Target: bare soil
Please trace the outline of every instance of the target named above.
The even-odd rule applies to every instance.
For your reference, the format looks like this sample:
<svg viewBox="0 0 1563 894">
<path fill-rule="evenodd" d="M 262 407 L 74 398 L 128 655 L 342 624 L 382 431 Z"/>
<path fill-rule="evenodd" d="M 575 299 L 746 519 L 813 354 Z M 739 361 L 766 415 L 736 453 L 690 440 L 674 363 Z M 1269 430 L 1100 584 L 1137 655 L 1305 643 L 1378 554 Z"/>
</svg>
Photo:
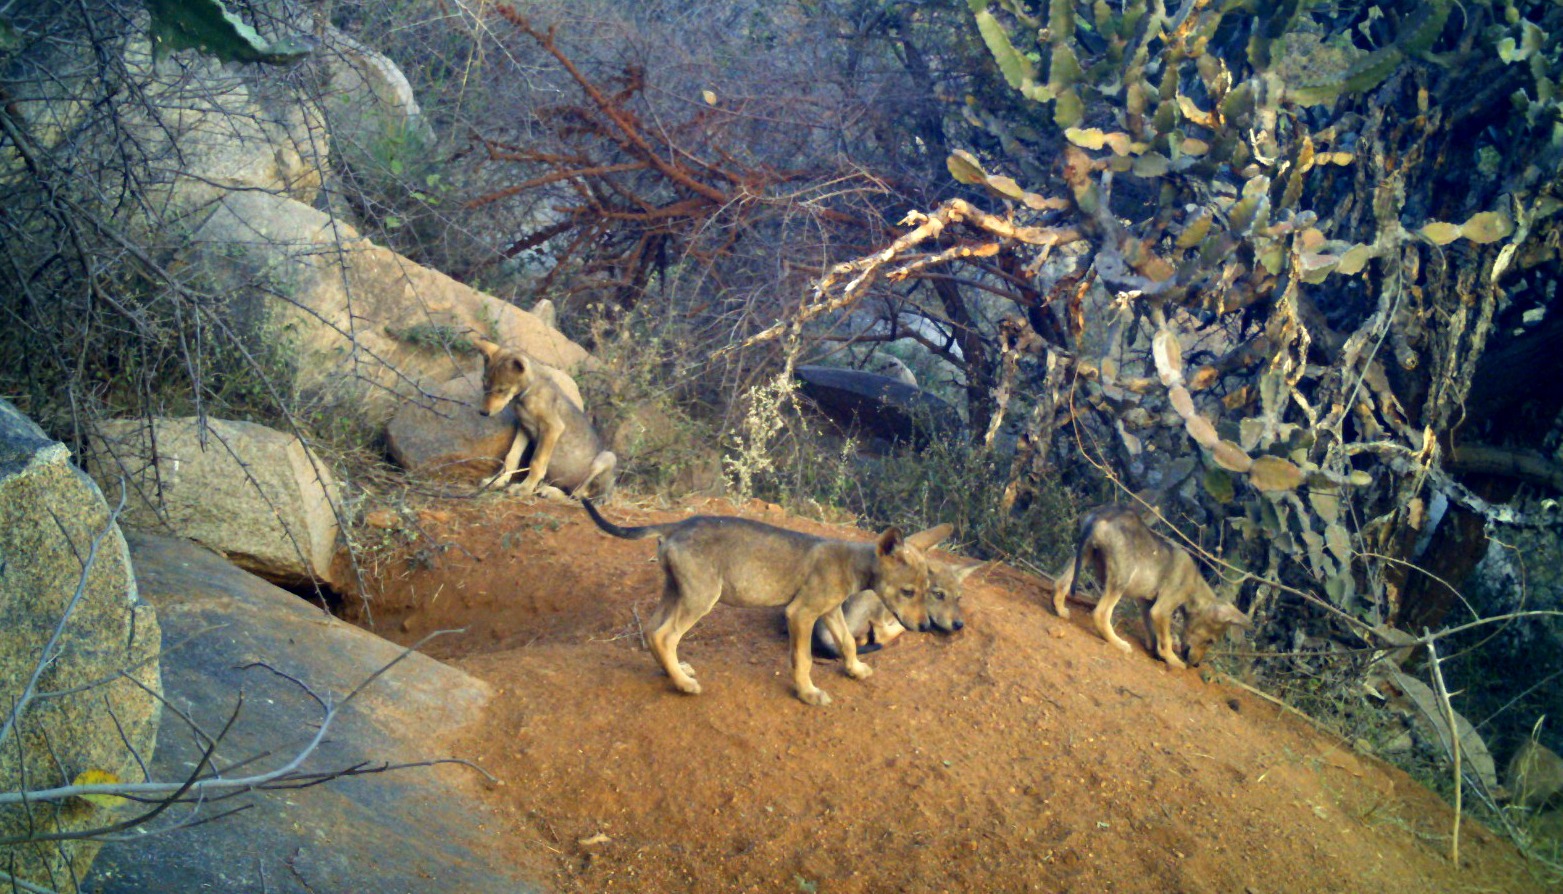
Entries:
<svg viewBox="0 0 1563 894">
<path fill-rule="evenodd" d="M 777 611 L 718 607 L 686 637 L 680 655 L 695 666 L 705 694 L 679 695 L 656 667 L 638 632 L 661 595 L 654 541 L 619 541 L 598 531 L 579 508 L 492 495 L 370 515 L 384 528 L 418 532 L 412 545 L 379 556 L 371 575 L 374 630 L 405 644 L 438 629 L 467 628 L 428 643 L 424 650 L 492 683 L 497 692 L 485 723 L 464 733 L 457 750 L 505 781 L 485 794 L 509 830 L 515 862 L 558 891 L 819 892 L 823 894 L 898 891 L 1346 892 L 1552 891 L 1510 845 L 1467 819 L 1457 868 L 1447 859 L 1452 810 L 1408 776 L 1240 689 L 1169 668 L 1140 649 L 1126 658 L 1100 639 L 1081 610 L 1068 622 L 1053 615 L 1035 578 L 1001 565 L 967 579 L 965 631 L 953 636 L 907 635 L 866 659 L 877 672 L 864 682 L 847 679 L 836 662 L 816 662 L 814 680 L 836 698 L 828 708 L 809 708 L 791 695 L 785 636 Z M 673 512 L 637 508 L 623 495 L 604 512 L 625 525 L 668 520 L 696 512 L 743 515 L 832 536 L 867 539 L 871 533 L 788 517 L 771 506 L 700 502 Z M 1119 629 L 1132 639 L 1140 632 L 1124 610 Z"/>
</svg>

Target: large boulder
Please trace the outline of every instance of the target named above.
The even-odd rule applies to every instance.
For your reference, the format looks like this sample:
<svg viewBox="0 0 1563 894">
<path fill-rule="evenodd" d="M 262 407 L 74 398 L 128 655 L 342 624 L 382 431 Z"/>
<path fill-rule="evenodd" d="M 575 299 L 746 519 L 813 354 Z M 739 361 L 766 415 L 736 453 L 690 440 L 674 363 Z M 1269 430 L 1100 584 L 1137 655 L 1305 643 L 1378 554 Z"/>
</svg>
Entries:
<svg viewBox="0 0 1563 894">
<path fill-rule="evenodd" d="M 424 390 L 466 372 L 472 362 L 456 348 L 473 334 L 523 350 L 544 363 L 568 372 L 585 362 L 586 350 L 523 310 L 417 264 L 358 235 L 340 219 L 284 197 L 260 192 L 233 192 L 209 208 L 185 246 L 186 255 L 222 284 L 234 303 L 232 316 L 252 339 L 296 375 L 290 387 L 374 427 L 382 426 L 404 401 L 422 398 Z"/>
<path fill-rule="evenodd" d="M 401 648 L 318 610 L 186 540 L 137 532 L 129 537 L 142 594 L 156 605 L 168 637 L 183 645 L 164 656 L 164 683 L 169 700 L 180 705 L 189 722 L 211 733 L 224 728 L 241 692 L 245 699 L 218 752 L 232 775 L 265 773 L 291 760 L 316 733 L 323 709 L 310 692 L 342 708 L 319 747 L 299 769 L 308 774 L 450 757 L 457 734 L 481 720 L 493 692 L 487 684 L 419 653 L 409 655 L 343 705 L 343 697 L 403 653 Z M 305 894 L 329 892 L 465 892 L 469 894 L 527 894 L 540 888 L 517 874 L 501 831 L 509 824 L 476 792 L 483 776 L 467 766 L 416 767 L 328 781 L 311 787 L 244 793 L 241 798 L 203 807 L 193 818 L 203 819 L 240 805 L 250 809 L 204 824 L 105 847 L 83 888 L 103 894 L 178 892 Z M 181 779 L 199 759 L 201 740 L 183 718 L 165 723 L 149 773 L 158 780 Z"/>
<path fill-rule="evenodd" d="M 79 10 L 60 10 L 57 4 L 37 4 L 36 15 L 53 19 L 47 25 L 30 21 L 24 3 L 14 24 L 21 33 L 91 25 L 92 33 L 61 31 L 54 40 L 29 40 L 19 55 L 34 70 L 49 72 L 12 97 L 7 109 L 21 116 L 38 147 L 51 153 L 94 153 L 109 145 L 117 154 L 110 163 L 87 155 L 75 164 L 92 171 L 91 182 L 81 184 L 83 201 L 133 194 L 138 200 L 121 205 L 151 213 L 154 220 L 210 201 L 232 189 L 260 189 L 312 202 L 321 188 L 329 143 L 323 114 L 303 79 L 272 76 L 274 67 L 226 65 L 217 58 L 194 51 L 179 52 L 177 58 L 154 61 L 146 12 L 91 0 Z M 266 10 L 256 19 L 266 39 L 307 33 L 309 18 L 294 0 L 262 0 Z M 91 100 L 108 70 L 120 84 L 109 115 Z M 0 153 L 0 172 L 19 169 L 20 159 L 8 147 Z M 104 51 L 116 57 L 108 64 L 95 55 Z"/>
<path fill-rule="evenodd" d="M 0 793 L 65 786 L 86 770 L 103 771 L 128 781 L 140 781 L 139 761 L 151 761 L 160 716 L 159 625 L 155 611 L 139 597 L 125 541 L 97 485 L 71 464 L 68 451 L 5 401 L 0 399 Z M 97 842 L 67 840 L 0 848 L 0 869 L 26 882 L 74 892 L 71 880 L 81 878 L 98 850 Z M 73 832 L 103 826 L 125 817 L 117 810 L 77 801 L 41 802 L 22 807 L 0 807 L 0 838 Z M 15 721 L 5 720 L 18 705 Z"/>
<path fill-rule="evenodd" d="M 904 441 L 921 443 L 930 437 L 955 431 L 962 425 L 956 409 L 935 395 L 892 377 L 858 370 L 818 366 L 799 366 L 794 370 L 803 394 L 814 402 L 824 414 L 844 427 L 856 429 L 888 442 Z"/>
<path fill-rule="evenodd" d="M 1563 757 L 1532 739 L 1527 739 L 1512 757 L 1507 767 L 1506 782 L 1513 803 L 1521 807 L 1539 809 L 1563 803 Z"/>
<path fill-rule="evenodd" d="M 395 461 L 407 470 L 439 478 L 478 481 L 497 472 L 514 439 L 518 422 L 513 406 L 507 406 L 501 413 L 488 417 L 480 416 L 482 385 L 479 375 L 471 374 L 455 378 L 431 390 L 428 400 L 409 402 L 396 412 L 386 427 L 387 450 Z"/>
<path fill-rule="evenodd" d="M 322 45 L 315 51 L 313 61 L 324 71 L 325 89 L 322 93 L 322 104 L 337 160 L 353 169 L 384 165 L 383 158 L 390 151 L 418 152 L 433 146 L 434 138 L 405 75 L 390 59 L 332 26 L 324 29 Z"/>
<path fill-rule="evenodd" d="M 339 532 L 337 488 L 326 466 L 295 436 L 249 422 L 189 418 L 107 420 L 99 423 L 90 440 L 89 470 L 105 489 L 116 489 L 123 478 L 131 495 L 123 518 L 128 526 L 175 532 L 224 553 L 238 565 L 284 585 L 328 581 Z"/>
</svg>

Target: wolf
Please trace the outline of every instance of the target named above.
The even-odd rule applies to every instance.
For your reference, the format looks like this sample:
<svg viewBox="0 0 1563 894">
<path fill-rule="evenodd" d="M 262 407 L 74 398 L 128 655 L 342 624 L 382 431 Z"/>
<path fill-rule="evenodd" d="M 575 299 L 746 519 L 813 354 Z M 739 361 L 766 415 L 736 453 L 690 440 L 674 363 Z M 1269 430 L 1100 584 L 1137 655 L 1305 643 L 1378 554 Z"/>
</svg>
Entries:
<svg viewBox="0 0 1563 894">
<path fill-rule="evenodd" d="M 1142 601 L 1148 648 L 1175 669 L 1187 666 L 1179 654 L 1170 629 L 1173 615 L 1180 607 L 1186 611 L 1186 663 L 1198 666 L 1211 646 L 1232 627 L 1249 628 L 1250 619 L 1233 605 L 1219 600 L 1207 585 L 1189 554 L 1151 531 L 1131 508 L 1110 505 L 1094 509 L 1082 518 L 1077 548 L 1071 564 L 1055 582 L 1053 597 L 1055 610 L 1061 618 L 1070 616 L 1065 600 L 1072 596 L 1082 563 L 1092 562 L 1104 593 L 1093 611 L 1094 625 L 1103 638 L 1127 654 L 1132 649 L 1112 628 L 1112 613 L 1120 598 L 1126 595 Z"/>
<path fill-rule="evenodd" d="M 500 413 L 508 403 L 514 403 L 518 419 L 517 430 L 500 472 L 484 481 L 481 487 L 505 486 L 518 471 L 523 454 L 532 446 L 527 473 L 517 490 L 525 497 L 543 488 L 545 493 L 562 487 L 573 496 L 591 496 L 607 500 L 614 488 L 617 457 L 605 448 L 584 412 L 555 384 L 539 362 L 520 351 L 508 350 L 493 342 L 477 339 L 473 343 L 484 356 L 482 416 Z"/>
<path fill-rule="evenodd" d="M 926 603 L 931 630 L 949 635 L 965 627 L 961 604 L 964 580 L 983 565 L 957 565 L 930 558 L 929 562 L 930 582 Z M 882 648 L 906 630 L 871 590 L 864 590 L 852 595 L 842 606 L 844 618 L 861 654 Z M 815 623 L 812 636 L 813 655 L 819 657 L 835 659 L 841 657 L 841 650 L 821 619 Z"/>
<path fill-rule="evenodd" d="M 678 660 L 677 645 L 690 628 L 719 602 L 746 607 L 784 607 L 788 624 L 794 686 L 798 698 L 811 706 L 829 705 L 831 697 L 811 681 L 810 630 L 821 617 L 841 645 L 846 674 L 856 680 L 869 676 L 873 670 L 860 660 L 840 608 L 852 593 L 870 589 L 905 629 L 926 631 L 931 627 L 926 604 L 930 573 L 924 552 L 949 535 L 953 527 L 947 524 L 908 536 L 893 526 L 868 543 L 819 537 L 733 516 L 695 516 L 675 522 L 624 528 L 605 520 L 589 498 L 581 503 L 596 525 L 609 535 L 626 539 L 659 538 L 658 557 L 665 576 L 662 603 L 648 626 L 647 639 L 652 652 L 677 689 L 690 695 L 702 692 L 691 666 Z"/>
</svg>

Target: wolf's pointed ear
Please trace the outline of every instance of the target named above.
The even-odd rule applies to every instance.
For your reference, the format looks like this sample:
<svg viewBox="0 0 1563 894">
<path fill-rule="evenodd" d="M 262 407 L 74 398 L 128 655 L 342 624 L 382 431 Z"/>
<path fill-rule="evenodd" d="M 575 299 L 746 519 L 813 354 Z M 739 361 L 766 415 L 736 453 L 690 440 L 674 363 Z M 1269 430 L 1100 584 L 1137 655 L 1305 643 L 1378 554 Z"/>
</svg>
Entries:
<svg viewBox="0 0 1563 894">
<path fill-rule="evenodd" d="M 1230 603 L 1219 603 L 1214 612 L 1215 618 L 1224 623 L 1246 629 L 1250 629 L 1252 625 L 1247 615 Z"/>
<path fill-rule="evenodd" d="M 953 571 L 958 581 L 963 582 L 973 573 L 981 569 L 985 569 L 993 563 L 984 562 L 975 564 L 956 567 Z"/>
<path fill-rule="evenodd" d="M 473 346 L 488 359 L 492 359 L 501 349 L 499 345 L 492 342 L 481 339 L 473 339 Z"/>
<path fill-rule="evenodd" d="M 509 355 L 505 361 L 518 373 L 522 375 L 526 375 L 530 373 L 530 363 L 524 355 L 518 353 Z"/>
<path fill-rule="evenodd" d="M 920 550 L 927 550 L 948 537 L 953 531 L 953 525 L 946 523 L 911 535 L 906 538 L 907 544 Z"/>
<path fill-rule="evenodd" d="M 879 535 L 876 545 L 877 551 L 880 556 L 888 556 L 892 554 L 903 545 L 905 539 L 898 527 L 889 527 Z"/>
</svg>

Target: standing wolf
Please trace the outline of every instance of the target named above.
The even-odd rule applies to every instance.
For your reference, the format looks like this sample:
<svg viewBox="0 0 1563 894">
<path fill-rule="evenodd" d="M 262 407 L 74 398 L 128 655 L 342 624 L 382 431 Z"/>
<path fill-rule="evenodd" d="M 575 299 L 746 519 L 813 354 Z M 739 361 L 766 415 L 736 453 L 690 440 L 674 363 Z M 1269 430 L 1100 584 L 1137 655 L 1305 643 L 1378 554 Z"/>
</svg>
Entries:
<svg viewBox="0 0 1563 894">
<path fill-rule="evenodd" d="M 599 529 L 623 539 L 659 538 L 658 557 L 665 576 L 663 600 L 646 633 L 651 650 L 676 687 L 687 694 L 701 693 L 692 668 L 678 660 L 677 647 L 686 632 L 719 602 L 746 607 L 785 607 L 797 697 L 809 705 L 828 705 L 831 697 L 812 683 L 810 647 L 812 625 L 821 618 L 841 646 L 846 673 L 855 679 L 867 678 L 873 670 L 857 658 L 856 645 L 840 608 L 849 595 L 870 589 L 906 629 L 926 631 L 930 627 L 925 599 L 930 582 L 925 551 L 952 532 L 948 524 L 909 536 L 889 527 L 874 542 L 854 542 L 820 537 L 731 516 L 695 516 L 671 523 L 622 528 L 604 519 L 588 498 L 582 504 Z"/>
<path fill-rule="evenodd" d="M 1120 598 L 1126 595 L 1142 601 L 1148 648 L 1175 669 L 1187 666 L 1178 655 L 1171 629 L 1171 618 L 1179 607 L 1186 609 L 1185 639 L 1188 664 L 1199 665 L 1211 645 L 1233 626 L 1249 628 L 1249 619 L 1232 604 L 1219 601 L 1205 582 L 1189 554 L 1151 531 L 1134 510 L 1119 506 L 1104 506 L 1091 511 L 1081 520 L 1078 544 L 1072 564 L 1054 584 L 1054 608 L 1062 618 L 1070 616 L 1065 600 L 1072 596 L 1082 563 L 1091 562 L 1104 591 L 1092 614 L 1095 626 L 1104 639 L 1128 654 L 1132 647 L 1112 630 L 1112 613 Z"/>
</svg>

